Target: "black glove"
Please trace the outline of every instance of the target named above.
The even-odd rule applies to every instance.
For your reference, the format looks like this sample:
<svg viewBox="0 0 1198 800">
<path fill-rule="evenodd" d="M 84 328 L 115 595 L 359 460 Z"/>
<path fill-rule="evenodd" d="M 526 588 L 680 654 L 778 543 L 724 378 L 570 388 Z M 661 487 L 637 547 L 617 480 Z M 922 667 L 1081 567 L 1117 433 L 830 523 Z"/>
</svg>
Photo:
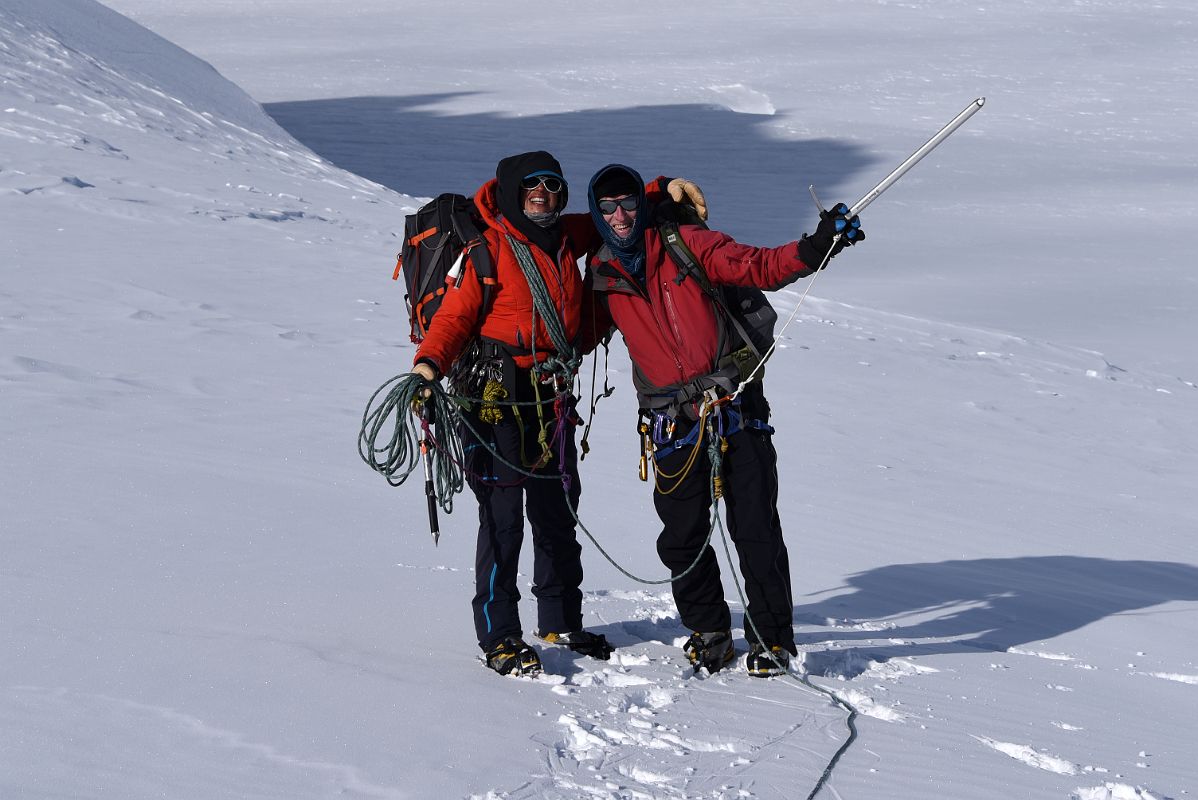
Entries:
<svg viewBox="0 0 1198 800">
<path fill-rule="evenodd" d="M 826 255 L 829 259 L 839 253 L 843 248 L 864 240 L 865 236 L 857 216 L 846 217 L 850 210 L 846 204 L 840 202 L 830 210 L 820 211 L 820 222 L 814 234 L 806 235 L 799 241 L 799 254 L 802 261 L 813 269 L 823 263 Z M 842 234 L 837 241 L 836 234 Z"/>
<path fill-rule="evenodd" d="M 573 633 L 572 640 L 566 644 L 572 651 L 600 660 L 609 660 L 614 649 L 603 634 L 591 634 L 587 632 L 582 632 L 583 636 Z"/>
<path fill-rule="evenodd" d="M 552 644 L 566 646 L 572 651 L 600 660 L 609 660 L 614 648 L 607 640 L 603 634 L 595 634 L 588 631 L 583 630 L 574 632 L 560 633 L 538 633 L 539 637 Z"/>
</svg>

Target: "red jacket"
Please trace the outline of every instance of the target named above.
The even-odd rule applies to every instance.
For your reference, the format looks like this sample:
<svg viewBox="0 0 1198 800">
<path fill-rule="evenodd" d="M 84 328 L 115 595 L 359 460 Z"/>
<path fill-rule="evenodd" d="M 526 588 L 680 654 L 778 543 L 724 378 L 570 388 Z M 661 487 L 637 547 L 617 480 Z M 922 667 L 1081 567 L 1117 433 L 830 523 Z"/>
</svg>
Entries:
<svg viewBox="0 0 1198 800">
<path fill-rule="evenodd" d="M 564 235 L 555 261 L 499 215 L 496 198 L 497 180 L 491 180 L 477 191 L 474 201 L 487 226 L 482 233 L 495 263 L 497 285 L 492 294 L 492 304 L 477 330 L 482 295 L 481 284 L 475 275 L 462 275 L 446 296 L 413 360 L 430 360 L 442 375 L 446 373 L 474 334 L 507 344 L 519 353 L 528 353 L 532 342 L 533 298 L 527 282 L 505 234 L 529 246 L 544 282 L 564 324 L 566 335 L 573 340 L 578 333 L 583 289 L 577 259 L 598 247 L 598 237 L 589 214 L 565 214 L 559 219 Z M 538 317 L 535 335 L 535 348 L 538 361 L 542 361 L 555 349 L 542 321 Z M 533 356 L 516 355 L 516 365 L 526 369 L 533 364 Z"/>
<path fill-rule="evenodd" d="M 588 352 L 596 346 L 592 336 L 579 342 L 580 319 L 584 293 L 578 258 L 594 253 L 602 243 L 589 213 L 563 214 L 560 219 L 563 235 L 556 263 L 541 249 L 530 244 L 527 238 L 500 215 L 496 199 L 497 181 L 493 179 L 482 186 L 475 195 L 474 202 L 486 224 L 483 236 L 495 264 L 497 284 L 492 293 L 492 306 L 478 323 L 483 290 L 476 275 L 462 275 L 447 293 L 414 357 L 414 363 L 424 360 L 431 361 L 442 376 L 446 374 L 474 334 L 510 345 L 517 353 L 529 353 L 532 339 L 533 299 L 527 282 L 505 234 L 527 245 L 539 268 L 541 276 L 562 319 L 567 337 L 581 345 L 581 352 Z M 554 348 L 543 322 L 538 317 L 535 342 L 537 361 L 544 361 Z M 646 186 L 646 197 L 655 202 L 664 197 L 667 178 L 659 177 Z M 533 358 L 530 354 L 515 356 L 516 364 L 523 369 L 532 366 Z"/>
<path fill-rule="evenodd" d="M 716 370 L 718 360 L 728 353 L 721 352 L 721 324 L 714 304 L 692 276 L 676 284 L 678 270 L 655 228 L 644 233 L 646 263 L 644 288 L 634 281 L 616 259 L 600 260 L 605 251 L 591 261 L 586 325 L 601 333 L 613 324 L 622 334 L 634 364 L 649 383 L 661 389 L 679 386 Z M 771 249 L 740 244 L 725 234 L 691 225 L 679 226 L 679 234 L 714 285 L 754 286 L 766 290 L 776 289 L 815 271 L 799 258 L 796 241 Z"/>
</svg>

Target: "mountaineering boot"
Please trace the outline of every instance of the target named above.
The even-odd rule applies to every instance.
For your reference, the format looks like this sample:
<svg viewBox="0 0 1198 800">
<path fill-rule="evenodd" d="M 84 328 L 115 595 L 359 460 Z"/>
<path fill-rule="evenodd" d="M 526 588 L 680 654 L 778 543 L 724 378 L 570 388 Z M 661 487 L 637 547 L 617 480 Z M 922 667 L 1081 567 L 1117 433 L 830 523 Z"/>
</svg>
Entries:
<svg viewBox="0 0 1198 800">
<path fill-rule="evenodd" d="M 499 641 L 486 651 L 485 665 L 501 675 L 533 676 L 541 673 L 542 667 L 537 651 L 517 636 L 509 636 Z"/>
<path fill-rule="evenodd" d="M 730 630 L 706 633 L 694 632 L 683 646 L 683 650 L 696 673 L 705 667 L 709 673 L 716 673 L 735 659 L 735 652 Z"/>
<path fill-rule="evenodd" d="M 551 644 L 566 646 L 572 651 L 600 660 L 609 660 L 614 649 L 602 634 L 597 634 L 583 630 L 564 633 L 538 632 L 538 637 Z"/>
<path fill-rule="evenodd" d="M 757 677 L 771 677 L 786 674 L 789 670 L 790 653 L 781 646 L 773 645 L 767 647 L 759 642 L 751 644 L 749 652 L 746 658 L 746 667 L 750 676 Z"/>
</svg>

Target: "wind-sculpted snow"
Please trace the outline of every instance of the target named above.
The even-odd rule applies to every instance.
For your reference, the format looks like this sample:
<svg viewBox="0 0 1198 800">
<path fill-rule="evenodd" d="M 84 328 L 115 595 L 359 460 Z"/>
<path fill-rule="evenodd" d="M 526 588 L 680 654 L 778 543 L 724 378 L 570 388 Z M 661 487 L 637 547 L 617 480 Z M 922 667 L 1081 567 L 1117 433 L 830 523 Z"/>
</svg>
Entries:
<svg viewBox="0 0 1198 800">
<path fill-rule="evenodd" d="M 169 124 L 169 108 L 201 124 L 234 126 L 282 142 L 289 137 L 261 112 L 259 105 L 239 88 L 219 75 L 209 64 L 93 0 L 0 0 L 0 48 L 6 75 L 6 89 L 43 106 L 60 105 L 72 98 L 82 101 L 73 113 L 145 129 L 156 119 L 164 126 Z"/>
<path fill-rule="evenodd" d="M 171 210 L 225 220 L 238 217 L 286 222 L 304 214 L 322 216 L 302 197 L 253 186 L 253 174 L 271 182 L 284 175 L 320 186 L 341 186 L 376 196 L 376 188 L 323 162 L 276 125 L 251 98 L 206 63 L 92 0 L 0 0 L 0 64 L 6 79 L 0 87 L 0 140 L 6 144 L 0 168 L 0 192 L 70 198 L 102 214 L 115 213 L 106 207 L 113 200 L 144 205 L 142 212 L 151 216 L 160 204 Z M 240 201 L 228 207 L 216 199 L 232 189 Z"/>
<path fill-rule="evenodd" d="M 4 787 L 44 787 L 48 795 L 61 795 L 67 782 L 49 782 L 53 772 L 46 751 L 54 752 L 61 762 L 54 767 L 88 777 L 71 796 L 122 797 L 143 796 L 136 786 L 161 786 L 179 797 L 254 797 L 272 800 L 307 800 L 342 795 L 383 800 L 400 800 L 410 796 L 401 786 L 383 787 L 363 778 L 353 765 L 308 760 L 281 752 L 268 744 L 253 741 L 236 732 L 213 727 L 203 720 L 171 708 L 148 706 L 124 698 L 82 693 L 63 688 L 12 687 L 0 707 L 5 713 L 0 724 L 16 725 L 23 735 L 6 749 Z M 30 796 L 19 790 L 13 797 Z"/>
<path fill-rule="evenodd" d="M 1087 788 L 1080 788 L 1070 795 L 1070 800 L 1167 800 L 1142 788 L 1126 784 L 1106 782 L 1100 786 Z"/>
<path fill-rule="evenodd" d="M 523 682 L 544 687 L 557 698 L 556 733 L 535 736 L 546 749 L 545 765 L 520 786 L 498 786 L 476 798 L 625 798 L 757 797 L 763 782 L 782 786 L 786 776 L 818 775 L 820 753 L 843 732 L 842 714 L 824 698 L 790 678 L 767 681 L 750 679 L 741 666 L 713 676 L 695 674 L 679 649 L 688 632 L 678 623 L 668 592 L 591 592 L 586 598 L 587 608 L 600 619 L 619 620 L 601 628 L 618 648 L 610 662 L 595 662 L 555 648 L 545 648 L 546 675 Z"/>
<path fill-rule="evenodd" d="M 641 11 L 670 21 L 636 33 L 664 66 L 647 87 L 613 78 L 645 63 L 603 33 L 630 24 L 609 6 L 541 9 L 586 20 L 561 37 L 510 40 L 510 7 L 453 2 L 395 12 L 394 2 L 363 0 L 352 14 L 321 0 L 148 3 L 160 15 L 256 44 L 236 57 L 292 81 L 289 125 L 337 134 L 369 120 L 373 149 L 356 155 L 427 183 L 395 186 L 410 192 L 474 187 L 495 169 L 490 151 L 455 157 L 465 140 L 516 153 L 551 131 L 580 159 L 665 161 L 700 170 L 718 221 L 747 219 L 781 237 L 814 218 L 800 173 L 843 185 L 908 149 L 980 80 L 999 84 L 978 124 L 871 209 L 870 238 L 821 273 L 765 370 L 782 486 L 779 507 L 794 572 L 795 674 L 763 682 L 745 674 L 745 614 L 716 533 L 739 656 L 725 673 L 695 676 L 679 648 L 687 635 L 665 585 L 643 586 L 617 571 L 584 539 L 584 622 L 618 647 L 606 663 L 538 642 L 547 672 L 536 680 L 498 677 L 482 666 L 471 623 L 476 515 L 466 496 L 433 546 L 419 480 L 393 489 L 360 463 L 354 444 L 370 392 L 412 363 L 401 289 L 391 279 L 403 216 L 417 201 L 323 162 L 273 124 L 248 96 L 197 57 L 86 0 L 0 0 L 0 484 L 0 797 L 149 798 L 758 798 L 805 798 L 846 736 L 845 713 L 800 676 L 855 707 L 859 734 L 819 798 L 1177 800 L 1198 792 L 1191 729 L 1198 714 L 1198 569 L 1193 553 L 1198 391 L 1186 329 L 1171 330 L 1165 369 L 1089 341 L 1096 325 L 1114 342 L 1181 319 L 1188 296 L 1160 277 L 1164 261 L 1189 270 L 1184 177 L 1191 161 L 1186 91 L 1142 120 L 1178 113 L 1177 125 L 1137 144 L 1126 110 L 1169 83 L 1100 81 L 1073 95 L 1084 76 L 1166 63 L 1187 88 L 1192 7 L 1080 2 L 1065 12 L 1034 4 L 856 4 L 850 30 L 843 10 L 767 1 L 751 10 L 713 2 Z M 583 471 L 582 521 L 625 570 L 660 581 L 650 487 L 638 480 L 630 368 L 617 336 Z M 508 81 L 513 61 L 547 91 L 457 117 L 411 108 L 420 81 L 448 74 L 464 94 L 489 80 Z M 310 79 L 329 52 L 343 52 L 405 99 L 354 100 L 349 71 Z M 376 21 L 442 31 L 446 12 L 459 15 L 477 62 L 432 36 L 417 43 Z M 1041 292 L 1068 263 L 1117 314 Z M 1001 328 L 973 317 L 959 301 L 967 289 L 1006 309 Z M 928 314 L 900 313 L 887 292 L 910 277 Z M 1151 206 L 1166 181 L 1176 186 L 1168 231 Z M 420 48 L 389 63 L 371 50 L 385 40 Z M 558 108 L 578 86 L 610 107 Z M 604 60 L 604 73 L 579 73 L 566 51 Z M 694 45 L 726 32 L 738 44 L 715 55 Z M 808 283 L 773 295 L 785 318 Z M 1046 320 L 1081 337 L 1067 344 L 1043 333 Z M 878 302 L 850 301 L 851 281 L 870 286 Z M 544 44 L 563 57 L 552 69 L 533 57 Z M 224 38 L 198 54 L 223 67 Z M 1142 258 L 1120 260 L 1110 241 L 1125 240 Z M 1045 107 L 1075 109 L 1067 119 L 1037 117 Z M 520 610 L 530 628 L 536 611 L 529 591 Z M 1169 303 L 1144 304 L 1158 285 Z M 579 392 L 589 406 L 589 362 Z"/>
</svg>

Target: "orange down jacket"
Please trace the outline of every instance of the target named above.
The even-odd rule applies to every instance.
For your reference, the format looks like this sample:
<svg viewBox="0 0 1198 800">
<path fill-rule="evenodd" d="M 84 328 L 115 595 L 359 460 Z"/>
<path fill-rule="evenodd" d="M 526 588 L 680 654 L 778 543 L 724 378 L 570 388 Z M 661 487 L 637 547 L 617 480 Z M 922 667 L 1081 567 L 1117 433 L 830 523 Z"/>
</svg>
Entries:
<svg viewBox="0 0 1198 800">
<path fill-rule="evenodd" d="M 428 360 L 444 375 L 474 334 L 505 344 L 514 352 L 517 365 L 526 369 L 534 363 L 531 352 L 534 348 L 539 362 L 555 349 L 542 320 L 538 318 L 533 332 L 533 301 L 532 294 L 507 236 L 528 246 L 570 339 L 574 341 L 578 332 L 583 288 L 578 260 L 596 249 L 598 238 L 589 214 L 563 214 L 559 221 L 562 231 L 560 246 L 554 258 L 533 244 L 499 214 L 496 200 L 497 180 L 491 180 L 478 190 L 473 200 L 487 226 L 482 234 L 495 263 L 496 278 L 491 307 L 479 322 L 483 288 L 475 276 L 463 275 L 448 292 L 415 356 L 415 361 Z"/>
</svg>

